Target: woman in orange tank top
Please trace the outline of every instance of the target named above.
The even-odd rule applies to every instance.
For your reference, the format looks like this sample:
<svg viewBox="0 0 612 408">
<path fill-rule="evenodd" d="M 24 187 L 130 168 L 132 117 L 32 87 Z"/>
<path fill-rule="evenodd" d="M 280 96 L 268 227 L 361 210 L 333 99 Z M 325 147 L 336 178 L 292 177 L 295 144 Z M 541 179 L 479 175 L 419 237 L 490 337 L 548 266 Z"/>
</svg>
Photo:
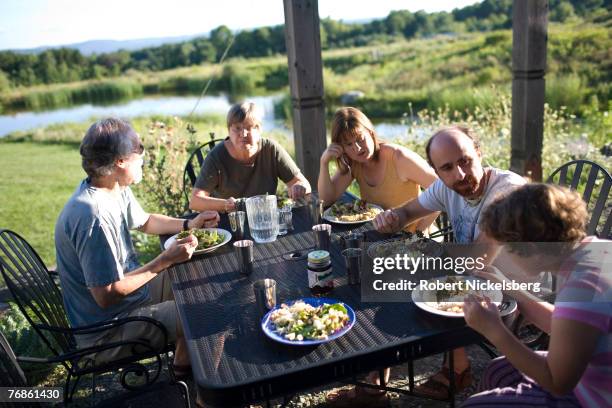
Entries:
<svg viewBox="0 0 612 408">
<path fill-rule="evenodd" d="M 371 122 L 360 110 L 347 106 L 336 111 L 332 124 L 332 142 L 324 152 L 320 160 L 320 170 L 318 182 L 319 197 L 328 204 L 335 202 L 351 184 L 352 180 L 356 180 L 359 186 L 361 198 L 386 209 L 397 207 L 415 198 L 420 194 L 421 188 L 426 188 L 437 179 L 434 171 L 423 158 L 405 147 L 389 143 L 380 143 Z M 409 231 L 427 231 L 437 215 L 437 213 L 416 221 L 405 228 Z M 335 159 L 338 169 L 334 175 L 330 176 L 329 163 Z"/>
</svg>

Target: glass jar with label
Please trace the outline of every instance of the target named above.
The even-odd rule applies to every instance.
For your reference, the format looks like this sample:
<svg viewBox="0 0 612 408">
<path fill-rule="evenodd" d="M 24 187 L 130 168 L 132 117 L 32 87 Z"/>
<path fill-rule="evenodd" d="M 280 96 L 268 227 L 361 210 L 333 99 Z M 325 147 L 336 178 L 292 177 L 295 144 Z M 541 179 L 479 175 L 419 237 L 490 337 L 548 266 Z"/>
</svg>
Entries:
<svg viewBox="0 0 612 408">
<path fill-rule="evenodd" d="M 325 295 L 332 291 L 334 287 L 333 272 L 330 255 L 328 251 L 320 250 L 309 252 L 308 257 L 308 282 L 312 295 L 319 296 Z"/>
</svg>

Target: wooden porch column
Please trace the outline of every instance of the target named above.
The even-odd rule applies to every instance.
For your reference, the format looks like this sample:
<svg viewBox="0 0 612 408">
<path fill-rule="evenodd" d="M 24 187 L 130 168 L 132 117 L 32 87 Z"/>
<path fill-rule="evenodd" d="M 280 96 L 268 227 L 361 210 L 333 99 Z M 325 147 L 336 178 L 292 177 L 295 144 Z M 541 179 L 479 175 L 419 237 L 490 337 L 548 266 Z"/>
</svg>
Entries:
<svg viewBox="0 0 612 408">
<path fill-rule="evenodd" d="M 512 113 L 511 170 L 519 174 L 530 176 L 533 181 L 542 181 L 542 174 L 541 157 L 543 141 L 543 126 L 545 87 L 545 81 L 544 77 L 546 66 L 548 0 L 514 0 L 513 5 L 513 73 L 512 96 Z"/>
<path fill-rule="evenodd" d="M 292 104 L 295 149 L 298 165 L 315 190 L 316 189 L 319 170 L 319 159 L 327 144 L 326 137 L 323 81 L 318 6 L 318 0 L 283 0 L 285 19 L 285 34 L 289 73 L 289 80 Z"/>
</svg>

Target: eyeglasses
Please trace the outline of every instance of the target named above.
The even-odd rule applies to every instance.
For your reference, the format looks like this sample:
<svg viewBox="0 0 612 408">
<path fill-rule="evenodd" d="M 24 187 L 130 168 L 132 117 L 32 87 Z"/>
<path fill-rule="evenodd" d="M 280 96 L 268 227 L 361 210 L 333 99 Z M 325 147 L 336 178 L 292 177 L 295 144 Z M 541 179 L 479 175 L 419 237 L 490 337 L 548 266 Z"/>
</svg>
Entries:
<svg viewBox="0 0 612 408">
<path fill-rule="evenodd" d="M 247 133 L 251 133 L 254 130 L 259 130 L 260 126 L 257 124 L 249 126 L 231 125 L 230 130 L 236 134 L 242 134 L 246 131 Z"/>
</svg>

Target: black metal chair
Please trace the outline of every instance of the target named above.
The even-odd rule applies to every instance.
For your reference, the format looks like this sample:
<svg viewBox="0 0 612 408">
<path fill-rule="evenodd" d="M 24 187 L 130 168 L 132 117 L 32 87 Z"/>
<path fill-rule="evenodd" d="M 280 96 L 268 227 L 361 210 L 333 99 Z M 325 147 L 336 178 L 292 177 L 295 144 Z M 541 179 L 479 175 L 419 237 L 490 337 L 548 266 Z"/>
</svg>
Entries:
<svg viewBox="0 0 612 408">
<path fill-rule="evenodd" d="M 189 211 L 188 206 L 192 189 L 200 172 L 201 167 L 207 154 L 214 148 L 217 143 L 223 142 L 223 139 L 215 139 L 215 133 L 211 132 L 209 141 L 201 145 L 191 153 L 184 168 L 183 181 L 183 192 L 186 202 L 186 210 Z"/>
<path fill-rule="evenodd" d="M 0 386 L 13 388 L 18 387 L 27 387 L 28 385 L 27 380 L 23 371 L 19 365 L 19 361 L 32 361 L 16 357 L 10 345 L 1 331 L 0 333 Z M 40 405 L 32 403 L 16 402 L 4 402 L 1 406 L 9 408 L 21 408 L 36 407 Z"/>
<path fill-rule="evenodd" d="M 443 237 L 443 242 L 450 243 L 454 242 L 454 235 L 452 227 L 450 220 L 446 212 L 441 212 L 435 221 L 436 227 L 437 225 L 438 230 L 430 235 L 430 239 L 434 239 L 439 237 Z"/>
<path fill-rule="evenodd" d="M 61 364 L 65 367 L 67 374 L 64 387 L 64 402 L 71 401 L 79 381 L 84 375 L 92 374 L 94 382 L 96 374 L 120 371 L 120 383 L 126 390 L 143 390 L 156 381 L 162 370 L 162 355 L 168 360 L 168 353 L 172 348 L 167 339 L 167 330 L 159 321 L 146 317 L 129 317 L 76 328 L 69 327 L 60 289 L 53 280 L 40 257 L 24 238 L 9 230 L 0 230 L 0 271 L 17 306 L 51 352 L 52 356 L 39 362 Z M 111 342 L 101 345 L 82 348 L 77 347 L 75 335 L 84 334 L 101 333 L 130 323 L 149 324 L 152 332 L 159 331 L 165 340 L 162 346 L 154 347 L 145 340 L 135 340 L 119 342 Z M 119 347 L 131 347 L 132 352 L 129 356 L 106 362 L 96 362 L 93 357 L 95 353 Z M 127 381 L 132 374 L 143 377 L 144 384 L 133 385 Z M 152 376 L 141 361 L 147 359 L 154 359 L 154 370 Z M 183 383 L 187 406 L 189 406 L 188 391 Z"/>
<path fill-rule="evenodd" d="M 601 238 L 612 239 L 612 200 L 610 200 L 610 189 L 612 185 L 612 177 L 609 172 L 597 163 L 587 160 L 575 160 L 564 164 L 554 171 L 547 180 L 547 183 L 555 184 L 568 187 L 581 193 L 583 199 L 587 204 L 588 210 L 591 215 L 587 228 L 587 235 L 596 235 Z"/>
</svg>

